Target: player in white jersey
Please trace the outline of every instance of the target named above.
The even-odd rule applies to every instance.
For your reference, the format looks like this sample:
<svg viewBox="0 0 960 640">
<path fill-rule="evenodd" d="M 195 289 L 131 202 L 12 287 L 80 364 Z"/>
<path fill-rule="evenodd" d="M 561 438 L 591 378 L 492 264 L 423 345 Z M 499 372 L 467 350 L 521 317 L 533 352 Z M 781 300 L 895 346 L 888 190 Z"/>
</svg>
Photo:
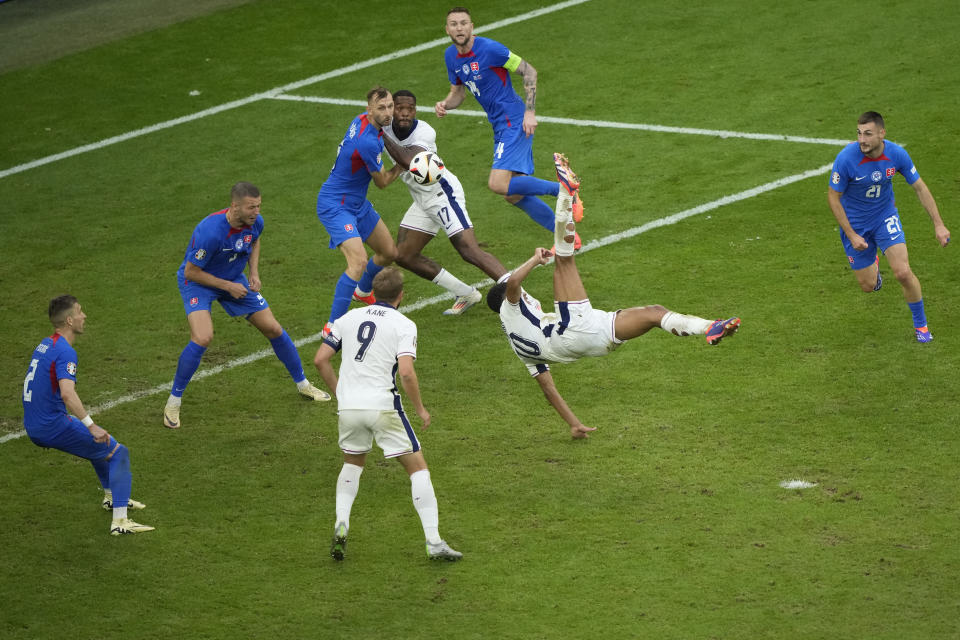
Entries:
<svg viewBox="0 0 960 640">
<path fill-rule="evenodd" d="M 325 382 L 337 396 L 339 419 L 339 445 L 343 453 L 344 463 L 336 483 L 336 520 L 330 555 L 338 561 L 344 558 L 350 515 L 367 454 L 375 441 L 387 458 L 397 458 L 409 475 L 413 502 L 424 529 L 427 558 L 454 561 L 463 557 L 440 538 L 437 500 L 420 444 L 403 409 L 396 382 L 398 372 L 405 393 L 427 428 L 432 418 L 422 402 L 413 362 L 416 357 L 417 326 L 397 310 L 403 295 L 403 275 L 399 270 L 387 267 L 373 279 L 373 294 L 378 301 L 373 305 L 354 309 L 335 320 L 317 353 L 314 362 Z M 338 378 L 330 361 L 338 350 L 343 353 Z"/>
<path fill-rule="evenodd" d="M 454 247 L 465 261 L 477 267 L 495 281 L 499 281 L 507 271 L 497 258 L 479 247 L 466 207 L 463 189 L 459 180 L 449 169 L 445 169 L 440 180 L 434 184 L 424 185 L 417 183 L 407 171 L 400 176 L 409 189 L 413 202 L 402 219 L 397 237 L 397 264 L 442 287 L 456 297 L 453 305 L 444 315 L 459 315 L 483 298 L 479 292 L 421 253 L 426 245 L 442 228 Z M 394 92 L 394 119 L 392 125 L 383 128 L 385 146 L 392 159 L 403 167 L 408 169 L 410 160 L 421 151 L 436 152 L 436 132 L 430 125 L 416 118 L 416 97 L 408 89 Z"/>
<path fill-rule="evenodd" d="M 557 390 L 547 363 L 572 362 L 584 357 L 600 357 L 612 351 L 625 341 L 640 336 L 656 326 L 679 336 L 704 334 L 709 345 L 718 344 L 723 338 L 736 332 L 740 324 L 739 317 L 713 321 L 672 312 L 658 304 L 609 312 L 594 309 L 587 296 L 574 259 L 575 224 L 572 215 L 572 194 L 568 191 L 558 197 L 556 209 L 555 250 L 537 248 L 531 258 L 512 272 L 507 280 L 492 287 L 487 296 L 488 306 L 500 316 L 502 326 L 516 354 L 539 384 L 547 400 L 568 424 L 573 438 L 586 438 L 595 428 L 585 426 L 572 411 Z M 522 282 L 536 266 L 547 264 L 555 254 L 554 286 L 555 313 L 545 313 L 540 302 L 521 289 Z M 563 174 L 570 171 L 565 158 L 558 154 L 557 171 L 562 185 L 577 181 Z"/>
</svg>

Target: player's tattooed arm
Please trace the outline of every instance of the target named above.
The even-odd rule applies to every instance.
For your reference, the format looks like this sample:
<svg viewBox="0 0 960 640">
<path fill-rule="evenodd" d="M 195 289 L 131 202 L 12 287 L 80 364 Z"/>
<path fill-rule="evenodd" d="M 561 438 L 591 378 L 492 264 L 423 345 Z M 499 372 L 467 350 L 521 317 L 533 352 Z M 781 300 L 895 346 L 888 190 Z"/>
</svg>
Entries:
<svg viewBox="0 0 960 640">
<path fill-rule="evenodd" d="M 529 111 L 535 111 L 536 104 L 537 82 L 537 70 L 525 60 L 522 60 L 517 68 L 517 72 L 522 76 L 525 96 L 525 109 Z"/>
</svg>

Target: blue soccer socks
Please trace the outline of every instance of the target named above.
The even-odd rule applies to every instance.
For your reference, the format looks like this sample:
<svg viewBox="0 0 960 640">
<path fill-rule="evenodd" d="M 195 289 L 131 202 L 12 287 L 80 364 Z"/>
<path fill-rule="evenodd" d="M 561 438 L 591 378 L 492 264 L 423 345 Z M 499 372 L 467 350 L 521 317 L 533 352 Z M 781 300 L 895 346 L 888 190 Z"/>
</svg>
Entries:
<svg viewBox="0 0 960 640">
<path fill-rule="evenodd" d="M 549 181 L 526 175 L 516 175 L 511 178 L 508 186 L 507 195 L 548 195 L 557 196 L 559 193 L 560 183 Z"/>
<path fill-rule="evenodd" d="M 350 306 L 353 294 L 359 282 L 349 277 L 346 273 L 342 273 L 336 285 L 333 301 L 328 321 L 331 323 L 346 313 Z"/>
<path fill-rule="evenodd" d="M 925 314 L 923 301 L 922 299 L 916 302 L 906 303 L 912 314 L 914 326 L 916 328 L 926 327 L 927 321 Z"/>
<path fill-rule="evenodd" d="M 284 329 L 282 334 L 275 338 L 269 339 L 276 355 L 285 366 L 296 384 L 306 379 L 305 376 L 299 354 L 293 342 L 286 331 Z"/>
<path fill-rule="evenodd" d="M 514 204 L 524 211 L 532 219 L 538 224 L 552 233 L 554 230 L 554 211 L 544 202 L 538 198 L 533 196 L 526 196 Z"/>
<path fill-rule="evenodd" d="M 381 266 L 375 263 L 372 257 L 369 258 L 363 274 L 357 285 L 360 291 L 364 293 L 372 292 L 372 282 L 374 278 L 384 267 Z"/>
<path fill-rule="evenodd" d="M 174 396 L 181 397 L 199 365 L 207 348 L 190 341 L 183 350 L 179 359 L 171 393 Z"/>
</svg>

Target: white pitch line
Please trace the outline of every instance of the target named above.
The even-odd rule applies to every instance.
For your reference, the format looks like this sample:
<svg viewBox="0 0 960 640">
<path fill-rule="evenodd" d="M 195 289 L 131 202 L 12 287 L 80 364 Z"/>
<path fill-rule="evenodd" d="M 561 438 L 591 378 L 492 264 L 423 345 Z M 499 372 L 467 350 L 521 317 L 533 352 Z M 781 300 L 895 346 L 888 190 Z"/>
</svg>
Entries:
<svg viewBox="0 0 960 640">
<path fill-rule="evenodd" d="M 648 131 L 678 134 L 699 135 L 724 138 L 737 138 L 770 141 L 782 141 L 786 142 L 843 146 L 852 141 L 846 140 L 787 135 L 720 130 L 637 123 L 628 123 L 600 120 L 589 120 L 565 118 L 537 115 L 538 122 L 590 127 Z M 366 107 L 367 103 L 363 101 L 311 96 L 300 96 L 281 93 L 266 96 L 271 99 L 347 106 Z M 487 114 L 483 111 L 456 109 L 448 111 L 449 115 L 487 118 Z M 425 106 L 417 106 L 417 112 L 434 113 L 434 108 Z"/>
<path fill-rule="evenodd" d="M 827 173 L 832 167 L 832 163 L 814 169 L 782 178 L 655 220 L 636 227 L 585 243 L 580 251 L 580 254 L 624 240 L 651 230 L 677 223 L 687 218 L 707 212 L 727 205 L 754 197 L 761 194 L 808 178 Z M 219 374 L 226 370 L 263 359 L 274 354 L 273 349 L 265 349 L 230 361 L 222 365 L 198 371 L 191 380 L 197 380 Z M 147 390 L 135 392 L 104 403 L 88 410 L 91 415 L 103 412 L 114 407 L 171 390 L 172 383 L 167 383 Z M 440 295 L 418 300 L 411 304 L 402 306 L 398 309 L 404 313 L 410 313 L 452 298 L 451 294 L 445 293 Z M 293 342 L 299 347 L 322 340 L 322 331 Z M 0 436 L 0 444 L 26 435 L 25 431 L 21 431 Z M 493 281 L 488 278 L 471 285 L 477 288 L 489 286 Z"/>
<path fill-rule="evenodd" d="M 403 57 L 449 43 L 449 38 L 444 37 L 393 52 L 262 92 L 187 115 L 131 131 L 22 164 L 0 171 L 0 179 L 38 167 L 122 142 L 256 102 L 279 94 Z M 591 0 L 569 0 L 476 28 L 474 32 L 481 33 L 527 20 L 590 1 Z"/>
</svg>

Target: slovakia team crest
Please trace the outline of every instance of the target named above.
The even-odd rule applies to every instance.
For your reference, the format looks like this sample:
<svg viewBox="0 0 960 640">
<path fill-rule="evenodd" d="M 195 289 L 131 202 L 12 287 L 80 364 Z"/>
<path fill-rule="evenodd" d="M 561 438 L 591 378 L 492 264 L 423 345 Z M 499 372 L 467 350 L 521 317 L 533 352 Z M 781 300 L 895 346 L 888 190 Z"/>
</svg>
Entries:
<svg viewBox="0 0 960 640">
<path fill-rule="evenodd" d="M 894 176 L 896 172 L 896 168 L 892 167 L 886 169 L 886 177 L 892 177 Z"/>
<path fill-rule="evenodd" d="M 197 306 L 199 301 L 197 297 L 192 297 L 189 302 L 189 303 L 191 307 L 195 307 Z"/>
<path fill-rule="evenodd" d="M 470 64 L 470 68 L 473 73 L 478 73 L 479 71 L 479 63 L 476 61 L 472 61 Z"/>
<path fill-rule="evenodd" d="M 248 244 L 252 242 L 253 238 L 252 234 L 245 234 L 243 238 L 243 242 Z"/>
<path fill-rule="evenodd" d="M 350 232 L 354 231 L 353 230 L 353 225 L 351 224 L 345 224 L 344 227 L 345 231 Z"/>
<path fill-rule="evenodd" d="M 876 171 L 872 172 L 871 177 L 873 182 L 880 182 L 883 177 L 883 173 L 879 171 Z"/>
</svg>

